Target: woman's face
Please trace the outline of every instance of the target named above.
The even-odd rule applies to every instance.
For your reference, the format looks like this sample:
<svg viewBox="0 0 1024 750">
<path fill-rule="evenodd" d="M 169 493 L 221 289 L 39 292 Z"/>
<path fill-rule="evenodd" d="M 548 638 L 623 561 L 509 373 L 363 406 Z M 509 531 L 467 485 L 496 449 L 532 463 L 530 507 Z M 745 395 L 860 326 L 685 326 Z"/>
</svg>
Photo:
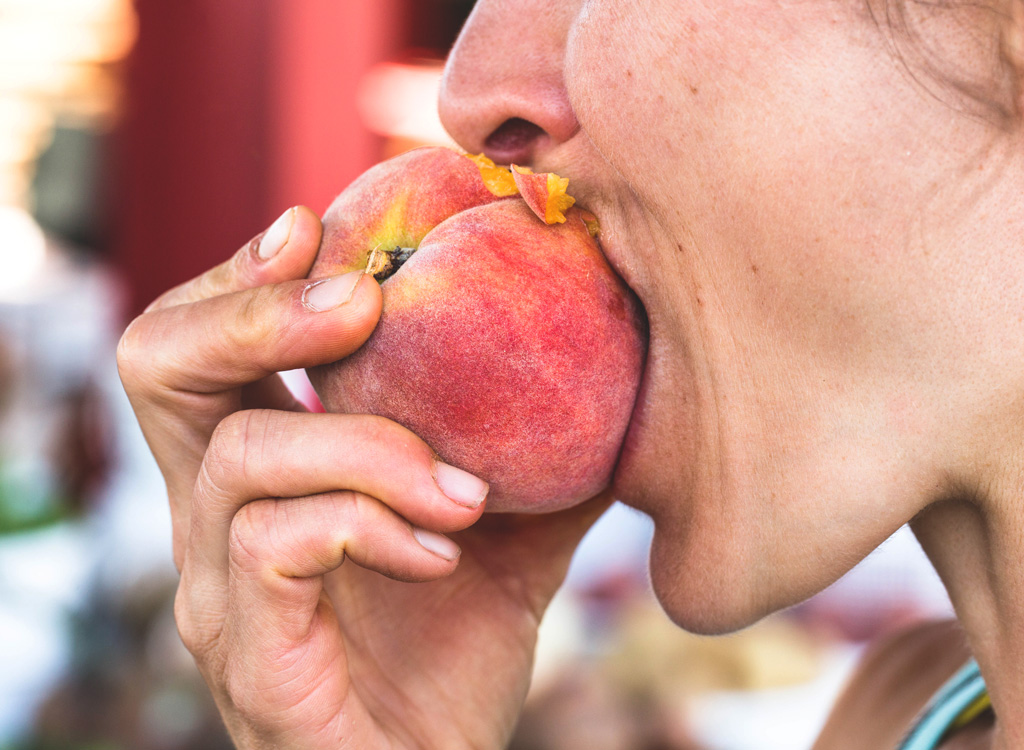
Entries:
<svg viewBox="0 0 1024 750">
<path fill-rule="evenodd" d="M 618 0 L 480 0 L 452 55 L 440 105 L 445 124 L 465 149 L 569 176 L 571 193 L 601 219 L 603 244 L 611 261 L 645 304 L 652 334 L 645 378 L 616 478 L 616 496 L 653 517 L 652 577 L 663 606 L 685 628 L 711 632 L 739 627 L 822 589 L 882 541 L 941 490 L 952 449 L 947 439 L 958 409 L 949 395 L 963 343 L 950 316 L 958 307 L 955 261 L 937 240 L 953 228 L 945 186 L 970 159 L 964 148 L 979 127 L 927 94 L 894 57 L 861 0 L 647 0 L 639 5 Z"/>
</svg>

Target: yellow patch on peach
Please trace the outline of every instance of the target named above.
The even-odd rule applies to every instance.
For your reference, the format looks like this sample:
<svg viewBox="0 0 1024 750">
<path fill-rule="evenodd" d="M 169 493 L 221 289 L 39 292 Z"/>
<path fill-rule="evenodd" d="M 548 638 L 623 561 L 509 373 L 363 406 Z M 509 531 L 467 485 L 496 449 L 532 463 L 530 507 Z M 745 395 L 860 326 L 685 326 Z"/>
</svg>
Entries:
<svg viewBox="0 0 1024 750">
<path fill-rule="evenodd" d="M 507 168 L 497 166 L 492 160 L 481 153 L 476 155 L 466 154 L 467 157 L 477 165 L 484 183 L 488 190 L 496 196 L 501 197 L 516 195 L 519 191 L 511 173 Z"/>
<path fill-rule="evenodd" d="M 567 193 L 569 180 L 554 173 L 536 173 L 528 167 L 513 165 L 509 168 L 496 165 L 493 160 L 482 154 L 465 154 L 478 168 L 485 186 L 494 196 L 505 197 L 520 194 L 537 216 L 547 224 L 564 223 L 566 210 L 575 204 L 575 199 Z"/>
</svg>

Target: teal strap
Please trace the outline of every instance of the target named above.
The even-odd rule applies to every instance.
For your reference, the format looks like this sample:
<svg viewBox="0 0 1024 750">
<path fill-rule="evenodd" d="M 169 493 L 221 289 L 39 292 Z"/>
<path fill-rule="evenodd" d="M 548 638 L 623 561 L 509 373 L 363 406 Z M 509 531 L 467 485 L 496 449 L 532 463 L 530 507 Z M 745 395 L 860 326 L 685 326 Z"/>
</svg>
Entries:
<svg viewBox="0 0 1024 750">
<path fill-rule="evenodd" d="M 917 718 L 914 725 L 899 746 L 897 750 L 934 750 L 961 714 L 986 693 L 987 689 L 976 661 L 972 659 L 957 672 L 937 693 Z"/>
</svg>

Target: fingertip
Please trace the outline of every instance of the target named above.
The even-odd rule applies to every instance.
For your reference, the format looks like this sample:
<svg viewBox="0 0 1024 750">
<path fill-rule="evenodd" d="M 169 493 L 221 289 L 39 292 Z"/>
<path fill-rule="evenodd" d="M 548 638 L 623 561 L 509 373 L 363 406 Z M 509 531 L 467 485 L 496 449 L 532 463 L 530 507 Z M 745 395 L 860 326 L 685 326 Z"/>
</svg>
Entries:
<svg viewBox="0 0 1024 750">
<path fill-rule="evenodd" d="M 319 247 L 322 236 L 322 224 L 319 216 L 308 207 L 301 205 L 293 207 L 294 215 L 293 235 L 289 242 L 294 244 L 295 249 L 299 251 L 311 252 L 314 257 Z"/>
<path fill-rule="evenodd" d="M 384 302 L 379 284 L 369 275 L 362 271 L 352 271 L 347 273 L 310 282 L 302 289 L 301 298 L 303 306 L 310 312 L 316 313 L 345 312 L 349 323 L 357 323 L 359 318 L 365 318 L 374 325 L 379 317 Z"/>
<path fill-rule="evenodd" d="M 362 310 L 365 315 L 372 319 L 374 326 L 381 315 L 383 303 L 383 294 L 379 283 L 370 275 L 366 273 L 362 273 L 356 284 L 353 294 L 353 300 Z"/>
<path fill-rule="evenodd" d="M 353 326 L 362 325 L 372 331 L 380 316 L 383 305 L 383 295 L 379 284 L 368 273 L 357 271 L 331 278 L 324 282 L 315 282 L 307 289 L 306 304 L 317 312 L 338 311 L 345 313 L 346 322 Z M 317 303 L 323 307 L 317 308 Z"/>
<path fill-rule="evenodd" d="M 271 224 L 269 228 L 252 241 L 251 248 L 259 261 L 268 261 L 275 257 L 287 244 L 291 235 L 296 213 L 294 208 L 290 208 L 283 213 Z"/>
<path fill-rule="evenodd" d="M 485 481 L 468 472 L 438 460 L 434 462 L 433 476 L 438 487 L 447 498 L 460 507 L 471 510 L 475 510 L 483 504 L 489 491 L 489 486 Z"/>
<path fill-rule="evenodd" d="M 449 563 L 457 561 L 461 554 L 461 550 L 457 544 L 444 535 L 421 528 L 412 528 L 413 536 L 420 546 L 432 554 Z"/>
<path fill-rule="evenodd" d="M 319 247 L 322 234 L 322 227 L 319 217 L 309 208 L 301 205 L 291 207 L 285 211 L 273 222 L 268 229 L 251 241 L 249 248 L 251 257 L 255 260 L 258 267 L 277 268 L 276 277 L 282 279 L 307 275 L 312 265 Z"/>
<path fill-rule="evenodd" d="M 381 316 L 383 301 L 382 293 L 379 285 L 370 275 L 359 272 L 349 298 L 335 310 L 339 311 L 345 328 L 352 340 L 351 346 L 360 346 L 373 332 Z"/>
<path fill-rule="evenodd" d="M 306 342 L 312 344 L 311 357 L 315 360 L 314 365 L 329 362 L 348 356 L 361 346 L 373 333 L 381 314 L 383 302 L 379 286 L 373 279 L 362 272 L 357 271 L 329 278 L 306 282 L 299 292 L 299 303 L 309 321 L 318 333 Z"/>
</svg>

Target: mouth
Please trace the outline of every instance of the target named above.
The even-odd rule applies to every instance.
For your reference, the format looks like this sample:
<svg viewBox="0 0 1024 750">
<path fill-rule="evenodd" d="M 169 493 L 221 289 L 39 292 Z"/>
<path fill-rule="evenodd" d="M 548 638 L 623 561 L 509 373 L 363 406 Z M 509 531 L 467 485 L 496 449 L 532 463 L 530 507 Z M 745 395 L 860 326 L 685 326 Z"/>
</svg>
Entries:
<svg viewBox="0 0 1024 750">
<path fill-rule="evenodd" d="M 619 222 L 612 221 L 607 231 L 603 221 L 600 238 L 601 248 L 611 266 L 634 294 L 644 314 L 647 340 L 643 371 L 640 378 L 632 410 L 612 478 L 612 489 L 617 499 L 635 494 L 636 487 L 632 487 L 632 467 L 644 438 L 648 412 L 648 398 L 650 387 L 652 347 L 650 319 L 646 302 L 638 291 L 637 275 L 634 270 L 628 248 L 631 243 L 616 232 L 614 228 Z"/>
<path fill-rule="evenodd" d="M 627 502 L 634 493 L 635 489 L 632 485 L 631 479 L 633 475 L 632 467 L 639 452 L 644 437 L 647 418 L 647 395 L 649 390 L 650 350 L 648 352 L 633 408 L 612 477 L 612 490 L 616 498 Z"/>
<path fill-rule="evenodd" d="M 652 358 L 650 312 L 643 290 L 648 286 L 642 281 L 646 278 L 641 259 L 635 249 L 644 245 L 653 246 L 655 236 L 639 197 L 629 186 L 625 179 L 607 191 L 601 188 L 604 170 L 596 174 L 592 161 L 567 172 L 573 174 L 570 191 L 578 201 L 578 206 L 595 214 L 600 227 L 598 237 L 601 250 L 609 264 L 633 294 L 644 317 L 646 351 L 630 418 L 625 430 L 611 480 L 611 484 L 615 497 L 627 501 L 640 490 L 642 472 L 637 470 L 639 456 L 649 433 Z M 615 168 L 602 161 L 603 166 L 615 173 Z M 538 169 L 547 169 L 548 165 L 533 165 Z M 627 186 L 625 195 L 621 190 L 623 185 Z"/>
</svg>

